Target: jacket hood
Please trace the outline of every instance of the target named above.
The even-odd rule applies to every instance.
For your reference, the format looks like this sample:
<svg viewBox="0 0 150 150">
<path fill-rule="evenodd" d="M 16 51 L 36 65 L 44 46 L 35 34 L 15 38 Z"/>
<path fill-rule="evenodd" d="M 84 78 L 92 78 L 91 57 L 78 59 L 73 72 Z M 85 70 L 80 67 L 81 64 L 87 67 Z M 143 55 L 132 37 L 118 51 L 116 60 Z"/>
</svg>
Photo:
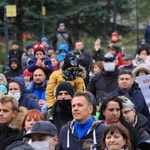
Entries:
<svg viewBox="0 0 150 150">
<path fill-rule="evenodd" d="M 59 52 L 61 52 L 61 50 L 63 50 L 67 53 L 69 53 L 69 50 L 66 44 L 61 44 L 59 48 Z"/>
<path fill-rule="evenodd" d="M 27 109 L 24 107 L 19 107 L 19 110 L 17 114 L 13 119 L 11 123 L 9 125 L 10 128 L 14 130 L 20 130 L 21 123 L 27 112 Z"/>
<path fill-rule="evenodd" d="M 137 75 L 139 71 L 143 71 L 147 73 L 148 74 L 150 74 L 150 68 L 145 64 L 141 64 L 135 68 L 132 72 L 134 78 L 136 78 Z"/>
<path fill-rule="evenodd" d="M 79 77 L 82 77 L 84 80 L 86 77 L 86 72 L 85 68 L 80 65 L 79 66 Z"/>
<path fill-rule="evenodd" d="M 17 58 L 12 58 L 11 60 L 10 58 L 9 65 L 10 68 L 11 63 L 12 62 L 14 61 L 15 62 L 18 64 L 18 68 L 20 66 L 19 61 Z"/>
<path fill-rule="evenodd" d="M 4 82 L 4 86 L 7 86 L 7 80 L 4 74 L 0 73 L 0 81 L 3 81 Z"/>
<path fill-rule="evenodd" d="M 15 77 L 10 80 L 9 85 L 11 82 L 15 82 L 19 84 L 21 91 L 22 92 L 24 93 L 26 90 L 25 82 L 23 77 L 19 76 L 21 77 Z"/>
</svg>

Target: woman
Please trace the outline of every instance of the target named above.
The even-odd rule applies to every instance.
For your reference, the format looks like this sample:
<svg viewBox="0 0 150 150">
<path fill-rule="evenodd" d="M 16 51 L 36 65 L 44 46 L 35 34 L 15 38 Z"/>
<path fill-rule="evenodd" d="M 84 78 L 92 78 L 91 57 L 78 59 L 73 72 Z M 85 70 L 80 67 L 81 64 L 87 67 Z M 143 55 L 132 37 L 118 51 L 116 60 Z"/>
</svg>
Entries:
<svg viewBox="0 0 150 150">
<path fill-rule="evenodd" d="M 33 109 L 41 110 L 41 108 L 38 103 L 37 101 L 36 101 L 32 98 L 28 97 L 28 95 L 26 93 L 26 88 L 25 83 L 23 77 L 15 77 L 11 79 L 8 85 L 8 95 L 13 97 L 19 102 L 19 106 L 23 106 L 27 108 L 28 110 Z"/>
<path fill-rule="evenodd" d="M 32 110 L 29 110 L 22 121 L 20 129 L 21 131 L 25 132 L 29 131 L 33 124 L 40 120 L 45 120 L 43 115 L 40 111 L 35 109 L 30 109 Z"/>
<path fill-rule="evenodd" d="M 102 148 L 100 149 L 105 150 L 132 150 L 131 147 L 130 139 L 129 137 L 129 133 L 128 131 L 123 125 L 119 124 L 114 124 L 109 126 L 108 126 L 105 130 L 103 134 L 102 141 L 101 139 Z"/>
<path fill-rule="evenodd" d="M 130 138 L 133 149 L 134 150 L 136 150 L 137 146 L 137 141 L 138 141 L 136 133 L 134 129 L 129 123 L 124 120 L 122 113 L 122 111 L 121 111 L 123 107 L 122 104 L 122 100 L 121 100 L 117 97 L 115 96 L 111 96 L 113 97 L 109 97 L 105 99 L 104 100 L 101 106 L 100 111 L 100 119 L 103 120 L 104 120 L 105 124 L 109 125 L 116 124 L 121 124 L 125 126 L 128 130 L 130 134 Z"/>
</svg>

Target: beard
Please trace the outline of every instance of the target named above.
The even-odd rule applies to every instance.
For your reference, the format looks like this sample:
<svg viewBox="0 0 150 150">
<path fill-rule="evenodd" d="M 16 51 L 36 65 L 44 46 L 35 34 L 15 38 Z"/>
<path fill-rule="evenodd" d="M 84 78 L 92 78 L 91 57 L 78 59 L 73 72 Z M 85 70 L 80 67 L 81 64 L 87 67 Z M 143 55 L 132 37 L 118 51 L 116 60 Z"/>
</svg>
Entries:
<svg viewBox="0 0 150 150">
<path fill-rule="evenodd" d="M 37 82 L 36 83 L 37 86 L 41 86 L 45 83 L 41 81 Z"/>
</svg>

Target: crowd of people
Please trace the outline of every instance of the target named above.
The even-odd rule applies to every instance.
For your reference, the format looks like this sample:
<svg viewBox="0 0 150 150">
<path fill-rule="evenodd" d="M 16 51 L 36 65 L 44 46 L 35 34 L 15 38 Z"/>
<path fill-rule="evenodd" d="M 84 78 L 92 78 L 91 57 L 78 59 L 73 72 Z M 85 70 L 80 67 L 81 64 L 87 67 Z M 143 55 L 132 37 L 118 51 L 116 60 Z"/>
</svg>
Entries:
<svg viewBox="0 0 150 150">
<path fill-rule="evenodd" d="M 0 150 L 11 150 L 15 149 L 28 150 L 26 149 L 35 150 L 78 150 L 76 149 L 85 150 L 146 150 L 150 149 L 150 109 L 149 100 L 145 98 L 144 94 L 137 81 L 139 77 L 147 77 L 150 73 L 150 49 L 149 40 L 142 38 L 135 56 L 130 54 L 126 54 L 122 48 L 122 43 L 118 31 L 113 31 L 106 51 L 102 48 L 100 39 L 97 39 L 94 44 L 93 49 L 90 54 L 85 48 L 83 41 L 75 41 L 74 45 L 71 36 L 67 30 L 64 23 L 60 23 L 58 29 L 53 38 L 52 45 L 50 45 L 47 38 L 43 37 L 37 42 L 33 44 L 30 43 L 26 45 L 26 51 L 20 50 L 18 41 L 13 41 L 12 48 L 9 52 L 9 65 L 10 69 L 6 72 L 0 74 Z M 148 38 L 146 32 L 144 37 Z"/>
</svg>

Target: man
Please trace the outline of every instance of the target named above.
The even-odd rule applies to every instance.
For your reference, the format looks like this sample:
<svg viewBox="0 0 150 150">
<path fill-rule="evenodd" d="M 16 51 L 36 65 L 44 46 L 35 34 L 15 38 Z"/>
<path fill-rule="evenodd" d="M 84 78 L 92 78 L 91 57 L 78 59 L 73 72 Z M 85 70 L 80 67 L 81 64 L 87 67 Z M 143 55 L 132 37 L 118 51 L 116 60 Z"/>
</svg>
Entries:
<svg viewBox="0 0 150 150">
<path fill-rule="evenodd" d="M 13 77 L 20 76 L 22 75 L 22 70 L 20 66 L 19 62 L 17 58 L 12 58 L 9 63 L 10 70 L 5 73 L 5 76 L 7 80 L 8 83 Z"/>
<path fill-rule="evenodd" d="M 19 62 L 20 66 L 21 64 L 21 60 L 22 54 L 25 52 L 19 48 L 19 43 L 17 41 L 13 41 L 12 44 L 12 48 L 9 52 L 9 61 L 13 58 L 17 58 Z"/>
<path fill-rule="evenodd" d="M 70 50 L 73 49 L 73 45 L 71 37 L 70 32 L 69 33 L 65 27 L 65 24 L 64 23 L 60 23 L 59 26 L 58 30 L 55 32 L 53 39 L 52 44 L 57 52 L 57 50 L 58 50 L 61 44 L 66 44 L 67 46 Z"/>
<path fill-rule="evenodd" d="M 93 77 L 90 81 L 88 85 L 87 90 L 89 91 L 96 97 L 97 101 L 98 104 L 103 102 L 103 98 L 104 99 L 106 98 L 108 93 L 116 89 L 118 84 L 117 82 L 119 70 L 118 69 L 116 60 L 114 56 L 109 52 L 110 53 L 105 54 L 103 62 L 103 70 L 98 74 Z"/>
<path fill-rule="evenodd" d="M 84 49 L 84 45 L 82 41 L 79 41 L 75 43 L 75 46 L 76 50 L 80 53 L 76 53 L 76 55 L 79 61 L 79 64 L 84 67 L 87 73 L 86 72 L 86 77 L 84 81 L 85 81 L 85 85 L 87 86 L 89 82 L 89 68 L 91 60 L 90 54 L 86 51 Z"/>
<path fill-rule="evenodd" d="M 22 108 L 23 107 L 18 107 L 18 102 L 15 98 L 8 96 L 2 96 L 1 94 L 0 101 L 0 146 L 1 148 L 7 146 L 13 142 L 15 138 L 19 135 L 19 131 L 22 119 L 23 119 L 26 113 L 26 109 Z"/>
<path fill-rule="evenodd" d="M 74 119 L 70 122 L 62 127 L 59 136 L 59 146 L 60 150 L 75 149 L 75 150 L 80 149 L 93 149 L 100 150 L 100 141 L 102 137 L 103 132 L 106 127 L 102 121 L 98 120 L 96 120 L 93 116 L 92 118 L 93 108 L 93 102 L 92 97 L 90 93 L 86 91 L 79 91 L 75 93 L 74 97 L 71 102 L 72 108 L 72 114 Z"/>
<path fill-rule="evenodd" d="M 139 141 L 144 141 L 149 139 L 149 133 L 148 133 L 150 130 L 150 128 L 146 125 L 148 121 L 148 119 L 144 116 L 143 115 L 136 112 L 135 107 L 135 106 L 127 97 L 123 96 L 119 96 L 119 97 L 122 101 L 123 108 L 122 111 L 123 115 L 125 120 L 131 124 L 136 130 L 138 137 Z"/>
<path fill-rule="evenodd" d="M 43 104 L 46 104 L 45 91 L 46 91 L 47 83 L 46 76 L 44 72 L 41 68 L 36 69 L 33 73 L 33 80 L 28 86 L 26 90 L 27 90 L 27 93 L 31 93 L 35 94 L 38 98 L 39 100 L 39 104 L 41 107 L 45 105 Z"/>
<path fill-rule="evenodd" d="M 126 54 L 123 58 L 124 62 L 124 65 L 123 65 L 118 68 L 120 70 L 118 71 L 126 70 L 130 70 L 131 71 L 135 68 L 136 68 L 135 64 L 134 66 L 132 62 L 133 62 L 133 56 L 130 54 Z"/>
<path fill-rule="evenodd" d="M 26 52 L 24 52 L 21 59 L 22 68 L 24 71 L 27 67 L 28 62 L 29 58 L 33 57 L 33 45 L 32 44 L 28 44 L 26 47 Z"/>
<path fill-rule="evenodd" d="M 118 88 L 108 94 L 108 96 L 124 96 L 130 99 L 131 101 L 135 106 L 135 108 L 136 112 L 140 113 L 147 117 L 148 119 L 148 126 L 150 123 L 150 116 L 148 107 L 146 103 L 143 95 L 141 91 L 140 91 L 138 86 L 136 82 L 134 82 L 133 76 L 131 71 L 127 70 L 123 70 L 119 73 L 118 78 Z"/>
<path fill-rule="evenodd" d="M 56 127 L 58 132 L 58 136 L 60 131 L 60 130 L 63 125 L 67 123 L 73 119 L 71 111 L 71 101 L 74 95 L 74 90 L 72 85 L 68 82 L 64 82 L 66 81 L 62 82 L 57 86 L 56 91 L 55 102 L 52 108 L 48 110 L 49 111 L 45 114 L 44 115 L 46 119 L 47 120 L 51 121 Z"/>
<path fill-rule="evenodd" d="M 57 130 L 55 126 L 51 123 L 48 121 L 39 121 L 37 122 L 32 126 L 30 131 L 26 133 L 25 137 L 30 138 L 31 138 L 32 143 L 31 141 L 30 145 L 36 150 L 55 150 L 55 148 L 57 144 L 58 139 L 57 136 Z"/>
<path fill-rule="evenodd" d="M 42 37 L 41 39 L 41 43 L 43 46 L 45 50 L 45 53 L 47 53 L 48 47 L 49 46 L 48 43 L 48 39 L 46 37 Z"/>
</svg>

